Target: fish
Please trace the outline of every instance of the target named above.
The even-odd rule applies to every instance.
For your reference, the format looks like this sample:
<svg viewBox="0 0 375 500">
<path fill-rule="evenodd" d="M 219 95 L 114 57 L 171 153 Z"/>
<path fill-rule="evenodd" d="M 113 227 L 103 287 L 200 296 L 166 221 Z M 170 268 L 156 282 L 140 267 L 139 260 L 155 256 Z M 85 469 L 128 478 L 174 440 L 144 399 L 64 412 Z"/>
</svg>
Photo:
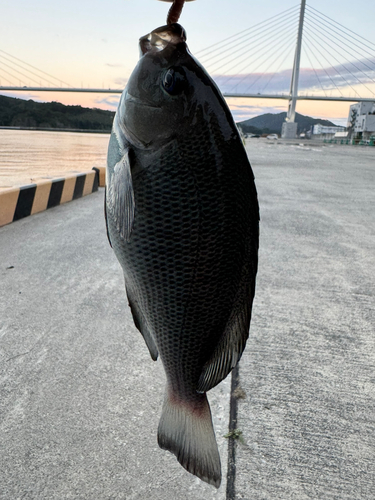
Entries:
<svg viewBox="0 0 375 500">
<path fill-rule="evenodd" d="M 219 489 L 221 479 L 221 464 L 206 392 L 223 380 L 239 362 L 248 338 L 258 263 L 259 209 L 253 172 L 232 115 L 219 89 L 203 67 L 188 49 L 185 30 L 180 24 L 174 23 L 156 29 L 139 39 L 140 58 L 121 96 L 109 140 L 106 175 L 105 208 L 108 239 L 123 270 L 127 298 L 135 325 L 142 335 L 153 360 L 160 356 L 166 375 L 167 383 L 157 437 L 159 446 L 171 452 L 188 472 Z"/>
</svg>

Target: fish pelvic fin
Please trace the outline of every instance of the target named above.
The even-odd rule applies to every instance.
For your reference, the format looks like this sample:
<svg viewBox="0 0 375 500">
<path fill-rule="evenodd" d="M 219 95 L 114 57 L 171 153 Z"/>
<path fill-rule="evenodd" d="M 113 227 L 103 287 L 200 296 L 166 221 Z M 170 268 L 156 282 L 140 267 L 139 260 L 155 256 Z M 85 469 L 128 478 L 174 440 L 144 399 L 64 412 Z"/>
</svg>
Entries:
<svg viewBox="0 0 375 500">
<path fill-rule="evenodd" d="M 149 329 L 146 321 L 137 304 L 136 300 L 133 299 L 131 293 L 126 286 L 126 290 L 128 301 L 131 311 L 134 323 L 136 327 L 141 333 L 144 339 L 150 353 L 152 360 L 156 361 L 158 357 L 158 350 L 154 339 L 152 334 Z"/>
<path fill-rule="evenodd" d="M 175 455 L 182 466 L 189 472 L 207 483 L 219 488 L 221 481 L 221 463 L 212 422 L 211 413 L 206 394 L 194 393 L 189 401 L 181 400 L 169 394 L 165 399 L 158 429 L 158 443 L 161 448 L 169 451 Z"/>
</svg>

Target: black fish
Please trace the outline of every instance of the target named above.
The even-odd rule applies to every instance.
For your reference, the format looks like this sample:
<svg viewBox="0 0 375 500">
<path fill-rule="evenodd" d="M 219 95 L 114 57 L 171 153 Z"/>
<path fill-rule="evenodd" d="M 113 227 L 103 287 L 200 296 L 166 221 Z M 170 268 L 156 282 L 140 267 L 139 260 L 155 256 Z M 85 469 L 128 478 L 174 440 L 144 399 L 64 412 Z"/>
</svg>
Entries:
<svg viewBox="0 0 375 500">
<path fill-rule="evenodd" d="M 188 51 L 185 31 L 178 23 L 157 29 L 140 40 L 141 57 L 122 95 L 114 121 L 108 152 L 106 199 L 106 217 L 109 240 L 123 269 L 127 294 L 136 327 L 140 330 L 154 361 L 160 355 L 167 377 L 166 395 L 158 431 L 159 446 L 175 454 L 183 467 L 203 480 L 219 488 L 221 478 L 220 460 L 211 419 L 210 409 L 205 393 L 226 377 L 240 359 L 248 337 L 257 268 L 259 211 L 253 173 L 231 114 L 219 90 L 201 65 Z"/>
</svg>

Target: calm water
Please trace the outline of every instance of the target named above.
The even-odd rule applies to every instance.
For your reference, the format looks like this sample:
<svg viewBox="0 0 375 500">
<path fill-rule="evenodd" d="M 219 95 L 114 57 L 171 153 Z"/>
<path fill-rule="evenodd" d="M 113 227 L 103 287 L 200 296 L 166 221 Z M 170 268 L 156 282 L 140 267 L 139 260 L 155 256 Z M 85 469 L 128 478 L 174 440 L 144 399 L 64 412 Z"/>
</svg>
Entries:
<svg viewBox="0 0 375 500">
<path fill-rule="evenodd" d="M 109 134 L 95 134 L 83 133 L 6 130 L 0 129 L 0 189 L 29 184 L 44 178 L 56 178 L 68 173 L 87 172 L 95 166 L 105 166 L 107 150 L 109 139 Z"/>
</svg>

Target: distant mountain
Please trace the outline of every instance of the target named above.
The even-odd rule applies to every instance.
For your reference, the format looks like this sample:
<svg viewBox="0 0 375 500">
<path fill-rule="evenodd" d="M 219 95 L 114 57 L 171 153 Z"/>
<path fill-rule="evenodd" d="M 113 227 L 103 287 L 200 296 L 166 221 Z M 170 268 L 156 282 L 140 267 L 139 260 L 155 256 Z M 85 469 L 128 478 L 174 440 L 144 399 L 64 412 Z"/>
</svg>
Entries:
<svg viewBox="0 0 375 500">
<path fill-rule="evenodd" d="M 287 114 L 285 111 L 281 113 L 275 114 L 268 113 L 237 123 L 245 133 L 256 133 L 260 134 L 265 133 L 275 133 L 280 134 L 283 122 L 284 122 Z M 296 113 L 295 120 L 298 125 L 298 133 L 307 132 L 313 125 L 320 124 L 326 126 L 337 126 L 328 120 L 318 119 Z"/>
<path fill-rule="evenodd" d="M 110 132 L 115 112 L 98 109 L 85 108 L 80 106 L 67 106 L 57 102 L 45 103 L 41 103 L 31 100 L 27 100 L 8 97 L 0 95 L 0 126 L 11 127 L 40 128 L 89 130 Z"/>
<path fill-rule="evenodd" d="M 115 112 L 92 108 L 86 108 L 79 106 L 67 106 L 57 102 L 41 103 L 29 100 L 0 96 L 0 126 L 51 129 L 71 129 L 110 132 Z M 270 133 L 281 134 L 281 128 L 286 116 L 286 112 L 275 114 L 268 113 L 237 123 L 245 133 L 255 133 L 259 134 Z M 295 119 L 298 124 L 298 133 L 309 130 L 312 125 L 319 124 L 327 126 L 335 126 L 331 121 L 316 119 L 296 113 Z"/>
</svg>

